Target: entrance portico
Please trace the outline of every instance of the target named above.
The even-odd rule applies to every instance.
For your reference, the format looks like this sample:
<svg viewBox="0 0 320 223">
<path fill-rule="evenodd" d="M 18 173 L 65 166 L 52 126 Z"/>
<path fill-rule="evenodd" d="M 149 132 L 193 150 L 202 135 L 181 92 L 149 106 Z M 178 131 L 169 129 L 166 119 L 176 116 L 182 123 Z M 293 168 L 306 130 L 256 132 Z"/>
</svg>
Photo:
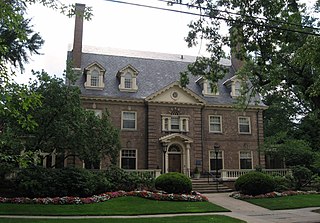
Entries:
<svg viewBox="0 0 320 223">
<path fill-rule="evenodd" d="M 163 168 L 162 168 L 164 173 L 171 172 L 179 172 L 184 174 L 188 176 L 190 176 L 190 150 L 191 146 L 190 146 L 193 141 L 192 139 L 184 135 L 178 133 L 174 133 L 161 137 L 159 140 L 162 146 L 163 152 L 164 152 L 163 159 Z"/>
</svg>

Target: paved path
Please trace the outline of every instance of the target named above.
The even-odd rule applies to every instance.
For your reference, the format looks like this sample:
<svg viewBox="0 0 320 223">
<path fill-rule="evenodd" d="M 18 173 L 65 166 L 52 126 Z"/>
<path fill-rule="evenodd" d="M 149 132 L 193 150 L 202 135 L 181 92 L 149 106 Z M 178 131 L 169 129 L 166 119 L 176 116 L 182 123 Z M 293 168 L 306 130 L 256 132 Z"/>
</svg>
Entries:
<svg viewBox="0 0 320 223">
<path fill-rule="evenodd" d="M 289 210 L 285 210 L 273 211 L 251 204 L 247 202 L 229 197 L 229 193 L 217 193 L 213 194 L 203 194 L 208 197 L 209 201 L 216 204 L 231 210 L 231 212 L 227 213 L 220 213 L 222 214 L 240 219 L 248 222 L 249 223 L 320 223 L 320 214 L 312 212 L 311 211 L 320 208 L 309 208 Z"/>
<path fill-rule="evenodd" d="M 224 215 L 232 217 L 246 221 L 248 223 L 320 223 L 320 214 L 312 212 L 311 211 L 320 208 L 309 208 L 289 210 L 272 211 L 249 203 L 241 200 L 239 200 L 229 197 L 229 193 L 216 193 L 214 194 L 203 194 L 208 198 L 210 202 L 214 203 L 230 210 L 231 212 L 208 213 L 188 214 L 170 214 L 152 215 L 130 216 L 25 216 L 1 215 L 0 218 L 31 218 L 35 219 L 39 218 L 54 219 L 84 219 L 93 218 L 97 219 L 108 218 L 148 218 L 163 217 L 197 215 Z"/>
</svg>

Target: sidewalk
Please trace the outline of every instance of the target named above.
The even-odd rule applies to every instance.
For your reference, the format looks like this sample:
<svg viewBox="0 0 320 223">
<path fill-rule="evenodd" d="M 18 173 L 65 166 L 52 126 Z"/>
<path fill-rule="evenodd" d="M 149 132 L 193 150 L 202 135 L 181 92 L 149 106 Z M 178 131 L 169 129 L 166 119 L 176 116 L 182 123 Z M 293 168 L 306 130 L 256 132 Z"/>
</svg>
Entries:
<svg viewBox="0 0 320 223">
<path fill-rule="evenodd" d="M 210 202 L 221 206 L 230 210 L 232 212 L 222 213 L 218 213 L 240 219 L 248 222 L 249 223 L 320 223 L 320 214 L 312 212 L 311 211 L 320 208 L 309 208 L 289 210 L 285 210 L 273 211 L 251 204 L 247 202 L 229 197 L 229 193 L 217 193 L 213 194 L 203 194 L 208 198 Z"/>
</svg>

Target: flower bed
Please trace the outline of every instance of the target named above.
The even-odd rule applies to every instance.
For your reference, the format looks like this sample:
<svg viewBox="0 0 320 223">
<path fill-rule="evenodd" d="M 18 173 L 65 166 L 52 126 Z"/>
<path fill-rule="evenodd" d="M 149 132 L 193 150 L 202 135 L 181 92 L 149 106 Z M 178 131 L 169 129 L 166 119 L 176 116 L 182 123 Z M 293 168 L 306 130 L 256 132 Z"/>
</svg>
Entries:
<svg viewBox="0 0 320 223">
<path fill-rule="evenodd" d="M 239 192 L 234 192 L 229 196 L 237 199 L 250 199 L 267 198 L 283 197 L 286 196 L 300 195 L 309 194 L 319 194 L 319 192 L 313 191 L 307 191 L 309 192 L 301 191 L 285 191 L 283 192 L 272 192 L 264 194 L 254 196 L 250 195 L 246 195 L 242 194 Z"/>
<path fill-rule="evenodd" d="M 174 194 L 167 194 L 163 192 L 138 191 L 124 192 L 126 191 L 119 191 L 117 192 L 109 192 L 98 195 L 95 195 L 91 197 L 82 198 L 78 197 L 58 197 L 52 198 L 48 197 L 44 198 L 29 198 L 25 197 L 11 198 L 0 197 L 0 203 L 4 203 L 27 204 L 56 204 L 60 205 L 65 204 L 87 204 L 103 202 L 107 201 L 114 198 L 126 196 L 132 196 L 141 197 L 147 199 L 162 201 L 183 201 L 196 202 L 209 201 L 206 197 L 197 192 L 193 192 L 192 194 L 180 194 L 182 195 Z"/>
</svg>

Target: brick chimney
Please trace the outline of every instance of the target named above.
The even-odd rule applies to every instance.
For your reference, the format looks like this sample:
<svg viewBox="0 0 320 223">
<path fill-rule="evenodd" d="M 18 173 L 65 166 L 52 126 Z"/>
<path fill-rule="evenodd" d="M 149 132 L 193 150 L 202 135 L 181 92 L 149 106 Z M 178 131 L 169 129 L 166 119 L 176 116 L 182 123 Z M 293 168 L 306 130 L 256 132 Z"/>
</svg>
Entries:
<svg viewBox="0 0 320 223">
<path fill-rule="evenodd" d="M 74 38 L 72 54 L 73 62 L 73 67 L 76 68 L 81 68 L 82 47 L 83 29 L 83 20 L 84 16 L 85 4 L 82 4 L 76 3 L 75 7 L 75 11 L 76 15 L 75 21 Z"/>
<path fill-rule="evenodd" d="M 244 62 L 241 58 L 240 52 L 239 52 L 243 43 L 243 37 L 242 28 L 237 27 L 232 27 L 231 29 L 230 27 L 231 43 L 231 64 L 235 71 L 239 70 L 244 64 Z"/>
</svg>

